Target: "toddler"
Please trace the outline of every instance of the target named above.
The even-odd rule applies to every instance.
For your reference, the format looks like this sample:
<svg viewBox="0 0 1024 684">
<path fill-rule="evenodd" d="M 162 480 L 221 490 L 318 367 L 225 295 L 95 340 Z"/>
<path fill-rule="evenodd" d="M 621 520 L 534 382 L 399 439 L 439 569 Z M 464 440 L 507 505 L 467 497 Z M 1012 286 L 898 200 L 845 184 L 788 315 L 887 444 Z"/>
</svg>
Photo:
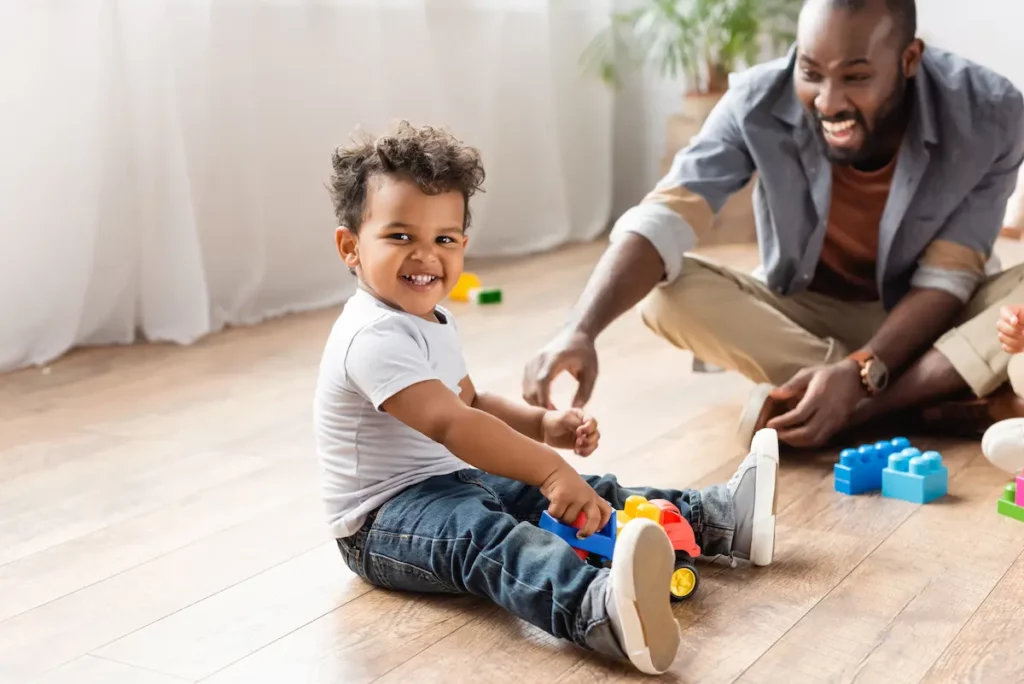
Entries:
<svg viewBox="0 0 1024 684">
<path fill-rule="evenodd" d="M 1012 474 L 1019 473 L 1024 467 L 1024 418 L 1012 418 L 996 422 L 987 429 L 982 439 L 982 452 L 990 462 L 999 468 Z M 997 336 L 1004 351 L 1015 356 L 1024 351 L 1024 307 L 1017 305 L 1002 306 L 997 324 Z M 1019 387 L 1016 379 L 1023 375 L 1020 358 L 1012 358 L 1008 368 L 1014 391 L 1019 394 L 1024 391 L 1024 387 Z"/>
<path fill-rule="evenodd" d="M 553 635 L 630 663 L 644 673 L 659 674 L 670 668 L 681 640 L 668 595 L 675 554 L 665 533 L 652 521 L 639 518 L 622 527 L 610 570 L 582 561 L 564 540 L 536 526 L 543 511 L 570 525 L 582 511 L 586 518 L 580 536 L 595 533 L 632 494 L 672 500 L 692 526 L 704 557 L 726 556 L 768 566 L 774 554 L 777 447 L 774 431 L 764 430 L 731 480 L 699 491 L 621 487 L 612 475 L 583 477 L 554 450 L 558 447 L 586 457 L 597 447 L 600 435 L 596 421 L 579 410 L 544 410 L 477 390 L 466 370 L 454 317 L 441 304 L 461 275 L 470 219 L 469 202 L 485 176 L 477 151 L 441 131 L 402 123 L 392 134 L 334 150 L 331 188 L 338 224 L 335 241 L 342 260 L 358 278 L 358 287 L 334 325 L 323 353 L 315 399 L 315 427 L 328 521 L 346 564 L 369 583 L 393 590 L 481 595 Z"/>
</svg>

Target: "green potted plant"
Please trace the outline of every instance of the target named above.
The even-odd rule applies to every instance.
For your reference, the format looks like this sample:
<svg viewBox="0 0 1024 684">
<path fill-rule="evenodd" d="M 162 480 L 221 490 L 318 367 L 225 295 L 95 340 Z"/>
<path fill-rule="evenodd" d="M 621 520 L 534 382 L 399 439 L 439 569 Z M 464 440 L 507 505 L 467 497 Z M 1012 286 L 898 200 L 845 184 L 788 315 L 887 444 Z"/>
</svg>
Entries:
<svg viewBox="0 0 1024 684">
<path fill-rule="evenodd" d="M 647 64 L 655 67 L 662 76 L 669 78 L 686 77 L 688 99 L 717 100 L 728 86 L 728 75 L 741 66 L 753 64 L 763 56 L 779 54 L 795 40 L 795 26 L 802 0 L 639 0 L 631 10 L 612 13 L 610 24 L 591 41 L 581 57 L 584 67 L 610 85 L 618 87 L 624 70 Z"/>
<path fill-rule="evenodd" d="M 804 0 L 630 0 L 631 9 L 612 14 L 610 24 L 589 43 L 580 58 L 585 69 L 613 87 L 620 85 L 624 71 L 646 65 L 654 67 L 663 77 L 674 79 L 684 75 L 687 88 L 682 111 L 669 117 L 666 133 L 666 147 L 661 164 L 661 174 L 666 173 L 674 156 L 700 129 L 709 113 L 727 89 L 729 74 L 763 59 L 781 54 L 795 41 L 796 20 Z M 750 185 L 731 198 L 716 216 L 717 229 L 704 238 L 704 244 L 753 242 L 755 231 Z"/>
</svg>

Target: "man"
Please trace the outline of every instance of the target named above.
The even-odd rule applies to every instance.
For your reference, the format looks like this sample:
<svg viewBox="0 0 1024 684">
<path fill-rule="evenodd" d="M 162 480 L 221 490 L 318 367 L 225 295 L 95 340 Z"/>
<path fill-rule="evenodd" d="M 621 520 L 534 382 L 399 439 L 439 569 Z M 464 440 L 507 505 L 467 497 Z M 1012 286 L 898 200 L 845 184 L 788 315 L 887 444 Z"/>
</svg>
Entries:
<svg viewBox="0 0 1024 684">
<path fill-rule="evenodd" d="M 597 379 L 596 335 L 638 302 L 644 322 L 660 336 L 704 360 L 742 373 L 759 383 L 740 422 L 740 440 L 747 446 L 754 430 L 766 425 L 792 446 L 820 446 L 844 428 L 912 407 L 924 407 L 918 414 L 973 433 L 1002 418 L 1024 414 L 1024 402 L 1004 388 L 1008 375 L 1020 374 L 1018 391 L 1024 390 L 1024 364 L 1018 371 L 998 344 L 996 325 L 1001 301 L 1024 302 L 1024 267 L 988 278 L 985 271 L 1024 153 L 1024 107 L 1020 93 L 1005 78 L 954 55 L 928 48 L 916 36 L 915 0 L 807 0 L 799 18 L 797 44 L 786 58 L 754 67 L 737 78 L 691 144 L 677 155 L 669 172 L 656 188 L 617 222 L 610 242 L 564 330 L 526 365 L 523 397 L 532 404 L 550 404 L 549 387 L 553 377 L 567 370 L 580 382 L 574 404 L 585 404 Z M 745 186 L 756 170 L 754 204 L 762 265 L 755 275 L 743 274 L 686 254 L 731 194 Z"/>
</svg>

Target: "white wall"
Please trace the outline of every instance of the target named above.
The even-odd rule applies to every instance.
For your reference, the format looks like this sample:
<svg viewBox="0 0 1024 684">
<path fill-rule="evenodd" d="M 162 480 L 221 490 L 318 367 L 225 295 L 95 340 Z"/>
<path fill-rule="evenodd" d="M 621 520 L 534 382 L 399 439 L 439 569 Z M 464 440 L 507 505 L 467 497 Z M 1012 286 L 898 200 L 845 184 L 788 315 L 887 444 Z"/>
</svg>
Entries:
<svg viewBox="0 0 1024 684">
<path fill-rule="evenodd" d="M 1019 0 L 917 0 L 919 36 L 926 42 L 958 54 L 990 68 L 1009 78 L 1019 88 L 1024 89 L 1024 45 L 1017 30 L 1024 22 L 1024 3 Z"/>
</svg>

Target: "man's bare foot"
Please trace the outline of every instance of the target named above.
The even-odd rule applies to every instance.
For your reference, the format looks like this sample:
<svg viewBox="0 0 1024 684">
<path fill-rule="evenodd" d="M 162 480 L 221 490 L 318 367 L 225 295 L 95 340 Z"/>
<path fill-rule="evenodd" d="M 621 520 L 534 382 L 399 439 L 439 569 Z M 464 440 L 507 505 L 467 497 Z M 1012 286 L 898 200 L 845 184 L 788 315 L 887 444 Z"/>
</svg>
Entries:
<svg viewBox="0 0 1024 684">
<path fill-rule="evenodd" d="M 737 427 L 737 438 L 740 448 L 745 451 L 750 449 L 754 435 L 765 427 L 771 419 L 788 411 L 796 406 L 799 400 L 781 401 L 773 399 L 770 395 L 775 386 L 768 384 L 759 384 L 753 388 L 746 402 Z"/>
</svg>

